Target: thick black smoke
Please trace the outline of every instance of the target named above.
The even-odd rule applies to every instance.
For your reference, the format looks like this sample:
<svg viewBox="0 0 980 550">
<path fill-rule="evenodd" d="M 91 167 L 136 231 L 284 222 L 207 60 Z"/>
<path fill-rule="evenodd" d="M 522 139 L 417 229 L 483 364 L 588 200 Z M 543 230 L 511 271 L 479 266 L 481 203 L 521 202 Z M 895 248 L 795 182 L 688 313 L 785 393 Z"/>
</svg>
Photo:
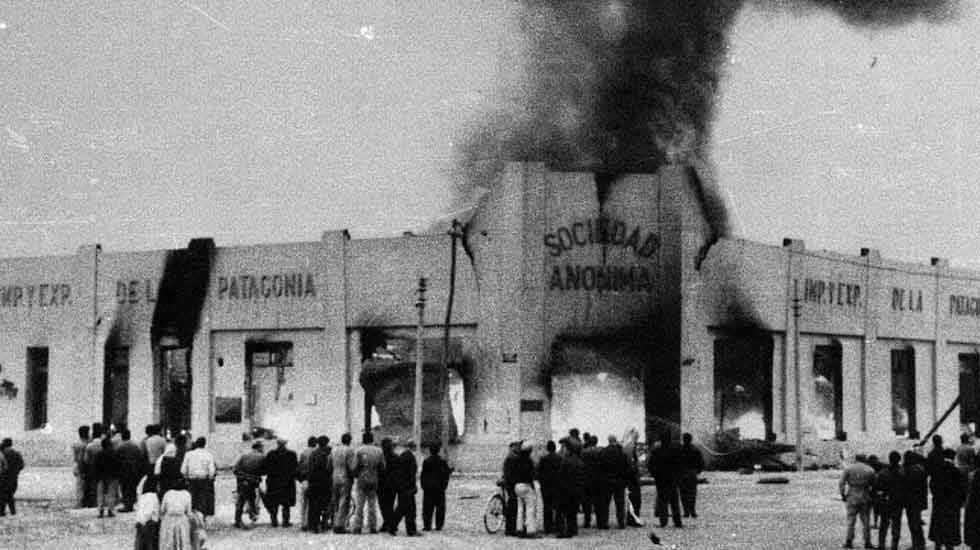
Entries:
<svg viewBox="0 0 980 550">
<path fill-rule="evenodd" d="M 505 105 L 479 122 L 461 149 L 462 186 L 490 185 L 501 164 L 507 160 L 541 161 L 556 169 L 585 170 L 608 173 L 652 172 L 667 161 L 707 166 L 707 150 L 730 26 L 746 0 L 605 0 L 524 0 L 520 5 L 520 25 L 526 42 L 525 71 Z M 956 14 L 956 0 L 755 0 L 767 8 L 799 11 L 832 10 L 849 23 L 866 26 L 896 25 L 917 20 L 940 21 Z M 707 170 L 699 170 L 703 201 L 717 237 L 729 233 L 724 204 Z"/>
</svg>

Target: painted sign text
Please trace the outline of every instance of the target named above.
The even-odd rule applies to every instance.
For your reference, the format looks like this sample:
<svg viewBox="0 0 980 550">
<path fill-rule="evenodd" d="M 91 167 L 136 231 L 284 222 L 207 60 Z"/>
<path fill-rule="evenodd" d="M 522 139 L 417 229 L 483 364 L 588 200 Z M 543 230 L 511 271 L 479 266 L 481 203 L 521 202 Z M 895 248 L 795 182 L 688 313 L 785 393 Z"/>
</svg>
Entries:
<svg viewBox="0 0 980 550">
<path fill-rule="evenodd" d="M 13 308 L 24 307 L 28 308 L 41 307 L 63 306 L 69 303 L 71 292 L 70 285 L 62 283 L 42 283 L 34 285 L 14 285 L 0 286 L 0 307 Z"/>
<path fill-rule="evenodd" d="M 244 274 L 228 276 L 218 276 L 217 281 L 217 287 L 218 299 L 266 299 L 290 297 L 303 298 L 316 296 L 316 289 L 313 274 L 309 273 L 283 273 L 279 274 L 264 274 L 258 275 Z"/>
</svg>

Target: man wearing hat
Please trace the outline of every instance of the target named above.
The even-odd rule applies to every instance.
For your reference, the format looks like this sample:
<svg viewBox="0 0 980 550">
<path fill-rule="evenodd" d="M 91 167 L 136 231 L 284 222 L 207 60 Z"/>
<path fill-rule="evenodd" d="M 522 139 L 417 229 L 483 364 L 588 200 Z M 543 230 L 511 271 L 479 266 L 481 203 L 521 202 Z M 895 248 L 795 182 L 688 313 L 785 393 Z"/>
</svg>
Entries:
<svg viewBox="0 0 980 550">
<path fill-rule="evenodd" d="M 520 451 L 523 441 L 518 440 L 510 443 L 507 455 L 503 463 L 503 485 L 507 495 L 507 501 L 505 507 L 505 535 L 510 536 L 517 536 L 517 514 L 518 508 L 515 490 L 514 470 Z"/>
<path fill-rule="evenodd" d="M 269 452 L 265 458 L 264 471 L 266 475 L 266 495 L 265 504 L 271 519 L 271 524 L 274 528 L 279 525 L 278 518 L 278 508 L 282 506 L 282 524 L 284 528 L 290 526 L 290 508 L 296 504 L 296 489 L 295 480 L 298 462 L 297 454 L 286 447 L 287 440 L 280 437 L 277 441 L 277 448 Z"/>
<path fill-rule="evenodd" d="M 252 445 L 250 451 L 242 455 L 235 464 L 233 471 L 236 478 L 236 490 L 237 494 L 234 519 L 234 525 L 238 528 L 244 528 L 242 521 L 243 506 L 248 505 L 249 515 L 253 522 L 257 521 L 258 513 L 255 501 L 256 493 L 263 473 L 265 458 L 261 441 L 255 441 Z"/>
<path fill-rule="evenodd" d="M 397 532 L 399 522 L 404 519 L 406 534 L 413 537 L 422 535 L 417 531 L 416 516 L 416 507 L 415 496 L 417 492 L 417 485 L 418 463 L 410 447 L 412 443 L 411 441 L 405 442 L 396 441 L 395 455 L 396 461 L 394 468 L 397 473 L 397 483 L 396 487 L 397 497 L 397 504 L 389 528 L 389 534 L 394 536 Z"/>
</svg>

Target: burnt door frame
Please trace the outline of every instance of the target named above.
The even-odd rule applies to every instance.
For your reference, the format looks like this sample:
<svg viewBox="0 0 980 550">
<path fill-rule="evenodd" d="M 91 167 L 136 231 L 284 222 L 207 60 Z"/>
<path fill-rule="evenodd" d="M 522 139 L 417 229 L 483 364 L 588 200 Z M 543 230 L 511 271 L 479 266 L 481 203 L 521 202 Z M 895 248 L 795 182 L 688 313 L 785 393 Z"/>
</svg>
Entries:
<svg viewBox="0 0 980 550">
<path fill-rule="evenodd" d="M 123 346 L 106 348 L 104 352 L 103 423 L 106 427 L 113 423 L 118 427 L 122 425 L 128 425 L 128 396 L 130 372 L 129 365 L 129 347 Z M 117 414 L 115 395 L 118 389 L 119 371 L 124 371 L 124 383 L 126 390 L 121 408 L 123 412 L 120 424 L 116 423 L 113 417 Z M 125 362 L 119 363 L 117 353 L 125 355 Z M 123 368 L 119 368 L 122 363 Z"/>
</svg>

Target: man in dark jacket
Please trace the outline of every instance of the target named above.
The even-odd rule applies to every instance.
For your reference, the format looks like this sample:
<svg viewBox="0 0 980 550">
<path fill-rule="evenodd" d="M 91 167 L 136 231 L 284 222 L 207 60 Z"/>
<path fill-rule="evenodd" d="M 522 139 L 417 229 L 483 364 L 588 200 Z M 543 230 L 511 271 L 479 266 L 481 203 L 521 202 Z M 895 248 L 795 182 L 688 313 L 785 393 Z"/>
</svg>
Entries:
<svg viewBox="0 0 980 550">
<path fill-rule="evenodd" d="M 236 500 L 234 516 L 234 527 L 243 528 L 242 517 L 243 510 L 247 506 L 249 515 L 253 523 L 258 519 L 258 512 L 255 501 L 257 492 L 264 470 L 265 457 L 263 453 L 263 446 L 261 441 L 257 441 L 252 444 L 251 450 L 239 457 L 233 469 L 236 480 Z"/>
<path fill-rule="evenodd" d="M 666 431 L 661 435 L 659 447 L 650 452 L 649 467 L 650 473 L 654 477 L 657 491 L 655 515 L 659 518 L 660 526 L 666 527 L 669 515 L 673 517 L 673 523 L 675 527 L 682 527 L 678 489 L 678 485 L 680 473 L 679 462 L 676 449 L 672 446 L 670 431 Z"/>
<path fill-rule="evenodd" d="M 446 509 L 445 494 L 452 470 L 445 459 L 440 455 L 441 445 L 435 444 L 430 447 L 430 456 L 423 461 L 420 479 L 423 492 L 423 531 L 429 531 L 432 526 L 433 513 L 435 516 L 435 530 L 440 531 L 444 525 Z"/>
<path fill-rule="evenodd" d="M 393 465 L 397 462 L 393 451 L 394 447 L 391 438 L 386 437 L 381 440 L 381 446 L 383 461 L 383 466 L 379 472 L 379 480 L 377 492 L 379 508 L 382 516 L 382 523 L 381 530 L 385 532 L 389 531 L 390 523 L 394 513 L 394 505 L 397 494 L 395 488 L 397 485 L 396 472 Z"/>
<path fill-rule="evenodd" d="M 684 433 L 682 437 L 682 446 L 679 452 L 681 475 L 679 489 L 684 517 L 697 518 L 696 505 L 698 477 L 705 467 L 701 452 L 692 445 L 692 434 Z"/>
<path fill-rule="evenodd" d="M 582 496 L 585 490 L 585 465 L 580 456 L 581 448 L 580 444 L 577 440 L 570 438 L 565 438 L 561 441 L 563 449 L 559 471 L 559 482 L 557 490 L 558 504 L 557 527 L 557 538 L 567 538 L 576 536 L 578 531 L 577 515 Z"/>
<path fill-rule="evenodd" d="M 941 465 L 934 466 L 934 470 L 930 477 L 930 487 L 932 494 L 932 510 L 929 529 L 929 539 L 935 542 L 937 549 L 944 547 L 949 550 L 962 543 L 960 527 L 960 509 L 964 503 L 966 492 L 966 481 L 961 473 L 954 464 L 955 456 L 955 449 L 944 449 L 943 454 L 944 459 Z"/>
<path fill-rule="evenodd" d="M 514 488 L 513 469 L 519 455 L 521 441 L 515 441 L 510 443 L 507 455 L 503 463 L 503 479 L 504 487 L 507 497 L 507 501 L 505 505 L 505 535 L 510 536 L 516 536 L 517 532 L 516 528 L 517 514 L 517 500 Z"/>
<path fill-rule="evenodd" d="M 133 512 L 136 500 L 136 488 L 143 474 L 144 459 L 141 450 L 137 444 L 131 440 L 131 433 L 128 428 L 121 431 L 121 441 L 116 450 L 120 465 L 120 487 L 124 512 Z"/>
<path fill-rule="evenodd" d="M 6 464 L 6 469 L 0 476 L 0 515 L 3 515 L 8 508 L 11 515 L 16 515 L 15 495 L 18 487 L 18 481 L 19 473 L 24 469 L 24 461 L 22 455 L 13 448 L 12 438 L 4 438 L 0 444 L 0 451 Z"/>
<path fill-rule="evenodd" d="M 559 480 L 559 473 L 561 458 L 556 452 L 556 446 L 554 441 L 548 441 L 546 445 L 546 454 L 541 457 L 538 462 L 536 476 L 539 482 L 543 515 L 543 530 L 545 534 L 555 533 L 556 499 L 556 493 Z"/>
<path fill-rule="evenodd" d="M 417 491 L 417 485 L 418 465 L 415 457 L 408 445 L 398 444 L 395 450 L 395 468 L 397 483 L 396 489 L 397 495 L 397 505 L 390 523 L 388 533 L 393 536 L 397 533 L 399 521 L 404 520 L 407 536 L 422 536 L 417 532 L 415 495 Z"/>
<path fill-rule="evenodd" d="M 932 448 L 926 458 L 925 468 L 927 476 L 932 476 L 937 470 L 941 468 L 944 460 L 943 455 L 944 453 L 943 440 L 941 436 L 937 434 L 932 437 Z"/>
<path fill-rule="evenodd" d="M 600 453 L 600 464 L 605 478 L 606 494 L 602 496 L 603 500 L 601 509 L 602 515 L 597 516 L 597 525 L 599 529 L 608 529 L 609 499 L 611 498 L 615 504 L 617 525 L 623 530 L 626 526 L 625 489 L 631 473 L 631 469 L 628 458 L 615 436 L 609 434 L 607 446 Z"/>
<path fill-rule="evenodd" d="M 265 458 L 264 470 L 266 475 L 266 497 L 265 504 L 271 519 L 271 524 L 274 528 L 279 525 L 278 516 L 278 509 L 282 507 L 282 527 L 290 527 L 290 508 L 296 504 L 296 484 L 295 480 L 298 463 L 297 454 L 286 447 L 287 440 L 280 438 L 277 441 L 277 448 L 269 452 Z"/>
<path fill-rule="evenodd" d="M 583 527 L 589 527 L 594 513 L 596 526 L 602 528 L 599 518 L 604 517 L 608 518 L 608 508 L 605 504 L 608 499 L 608 489 L 606 479 L 601 470 L 601 449 L 598 445 L 598 437 L 590 435 L 584 437 L 584 446 L 580 455 L 585 466 L 586 484 L 582 502 L 583 516 Z"/>
<path fill-rule="evenodd" d="M 308 509 L 307 528 L 314 533 L 319 533 L 323 530 L 328 528 L 330 503 L 332 488 L 332 472 L 331 449 L 329 445 L 329 438 L 325 436 L 318 436 L 317 441 L 317 448 L 310 454 L 308 477 Z"/>
<path fill-rule="evenodd" d="M 873 484 L 875 499 L 879 504 L 882 514 L 881 523 L 879 527 L 879 549 L 884 550 L 887 534 L 891 529 L 892 537 L 892 550 L 897 550 L 900 538 L 901 524 L 901 515 L 906 502 L 905 487 L 905 475 L 901 465 L 901 454 L 893 450 L 889 455 L 889 465 L 876 474 Z"/>
<path fill-rule="evenodd" d="M 906 519 L 912 541 L 912 550 L 925 550 L 925 543 L 921 515 L 923 510 L 928 506 L 928 498 L 927 477 L 922 461 L 922 457 L 912 451 L 906 451 L 904 455 L 904 479 L 903 488 Z"/>
</svg>

